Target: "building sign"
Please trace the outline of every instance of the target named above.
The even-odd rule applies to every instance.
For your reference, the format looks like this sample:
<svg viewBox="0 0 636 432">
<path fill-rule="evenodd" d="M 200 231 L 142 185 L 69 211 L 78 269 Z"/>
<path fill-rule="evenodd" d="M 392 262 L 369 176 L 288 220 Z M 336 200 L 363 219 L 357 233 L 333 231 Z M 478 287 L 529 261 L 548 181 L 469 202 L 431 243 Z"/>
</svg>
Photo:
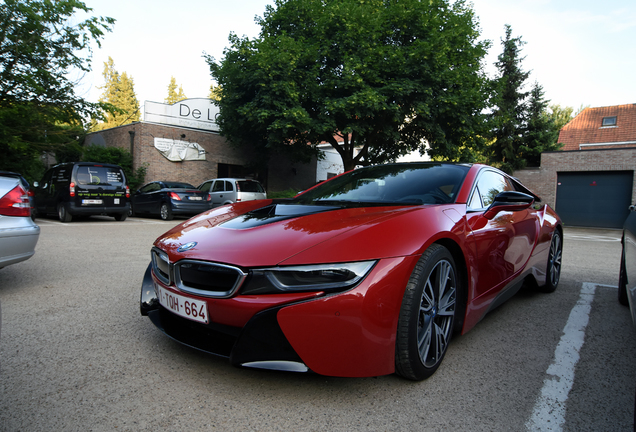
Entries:
<svg viewBox="0 0 636 432">
<path fill-rule="evenodd" d="M 145 101 L 144 108 L 144 121 L 149 122 L 218 132 L 219 128 L 216 122 L 216 118 L 219 113 L 219 108 L 213 104 L 211 100 L 206 98 L 193 98 L 184 100 L 171 105 L 155 102 Z"/>
<path fill-rule="evenodd" d="M 206 160 L 205 151 L 198 143 L 162 138 L 154 138 L 154 146 L 160 153 L 170 161 L 177 162 L 187 160 Z"/>
</svg>

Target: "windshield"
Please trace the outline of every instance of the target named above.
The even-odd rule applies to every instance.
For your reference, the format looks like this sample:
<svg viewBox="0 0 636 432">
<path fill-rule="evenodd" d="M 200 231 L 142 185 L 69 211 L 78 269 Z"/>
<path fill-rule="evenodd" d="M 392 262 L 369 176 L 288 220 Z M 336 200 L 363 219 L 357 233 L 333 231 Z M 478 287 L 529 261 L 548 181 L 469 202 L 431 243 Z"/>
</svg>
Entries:
<svg viewBox="0 0 636 432">
<path fill-rule="evenodd" d="M 411 163 L 407 164 L 398 164 L 382 165 L 359 169 L 343 175 L 318 186 L 298 196 L 292 201 L 299 204 L 334 204 L 359 203 L 385 205 L 395 204 L 400 205 L 440 204 L 453 203 L 469 169 L 468 165 L 457 165 L 433 163 Z"/>
</svg>

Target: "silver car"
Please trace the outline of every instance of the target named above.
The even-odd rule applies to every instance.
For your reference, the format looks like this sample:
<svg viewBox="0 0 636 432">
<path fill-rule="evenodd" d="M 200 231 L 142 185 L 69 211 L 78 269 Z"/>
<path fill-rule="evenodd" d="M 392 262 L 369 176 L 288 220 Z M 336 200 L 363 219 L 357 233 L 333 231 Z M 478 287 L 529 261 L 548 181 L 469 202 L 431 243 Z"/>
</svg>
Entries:
<svg viewBox="0 0 636 432">
<path fill-rule="evenodd" d="M 40 227 L 33 222 L 31 215 L 30 199 L 27 191 L 21 183 L 20 179 L 15 177 L 0 175 L 0 268 L 26 260 L 33 256 L 40 232 Z"/>
<path fill-rule="evenodd" d="M 210 208 L 233 203 L 253 200 L 266 199 L 267 195 L 265 190 L 261 184 L 255 180 L 240 178 L 219 178 L 205 181 L 196 188 L 202 191 L 209 193 L 210 199 Z"/>
</svg>

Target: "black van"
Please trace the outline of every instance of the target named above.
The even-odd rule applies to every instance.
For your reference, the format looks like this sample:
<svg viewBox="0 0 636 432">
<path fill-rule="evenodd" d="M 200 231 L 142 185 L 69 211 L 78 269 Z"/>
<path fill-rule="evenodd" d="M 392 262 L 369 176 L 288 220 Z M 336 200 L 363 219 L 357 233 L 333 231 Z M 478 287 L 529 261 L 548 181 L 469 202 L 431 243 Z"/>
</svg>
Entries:
<svg viewBox="0 0 636 432">
<path fill-rule="evenodd" d="M 105 215 L 112 216 L 118 221 L 124 221 L 128 214 L 130 206 L 129 200 L 130 192 L 126 182 L 125 174 L 120 166 L 111 164 L 86 162 L 60 163 L 47 171 L 40 183 L 35 183 L 35 206 L 37 215 L 57 215 L 62 222 L 70 222 L 74 216 Z"/>
</svg>

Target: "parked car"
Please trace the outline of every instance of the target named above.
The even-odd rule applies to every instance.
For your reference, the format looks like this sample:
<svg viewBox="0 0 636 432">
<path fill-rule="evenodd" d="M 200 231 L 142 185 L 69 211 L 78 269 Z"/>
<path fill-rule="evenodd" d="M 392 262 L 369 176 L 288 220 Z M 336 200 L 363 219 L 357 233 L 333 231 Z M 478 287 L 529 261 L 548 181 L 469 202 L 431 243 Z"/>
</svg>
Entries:
<svg viewBox="0 0 636 432">
<path fill-rule="evenodd" d="M 31 211 L 31 217 L 34 221 L 36 216 L 35 205 L 34 192 L 29 182 L 21 174 L 13 172 L 5 171 L 0 171 L 0 176 L 7 177 L 11 177 L 18 178 L 21 184 L 26 191 L 29 198 L 30 207 Z"/>
<path fill-rule="evenodd" d="M 253 200 L 267 199 L 266 192 L 261 183 L 255 180 L 240 178 L 219 178 L 205 181 L 196 188 L 202 191 L 208 192 L 210 196 L 210 204 L 211 208 L 217 207 L 223 205 Z"/>
<path fill-rule="evenodd" d="M 396 373 L 412 381 L 427 378 L 439 368 L 454 332 L 467 333 L 491 310 L 510 297 L 525 283 L 547 293 L 556 290 L 560 277 L 563 231 L 557 214 L 517 180 L 496 169 L 483 165 L 431 163 L 377 165 L 345 173 L 287 200 L 248 201 L 217 208 L 174 227 L 154 242 L 150 263 L 142 281 L 140 312 L 171 338 L 203 351 L 226 357 L 236 366 L 312 372 L 329 376 L 364 377 Z"/>
<path fill-rule="evenodd" d="M 31 204 L 27 191 L 19 177 L 0 173 L 0 268 L 29 259 L 35 252 L 35 247 L 39 238 L 40 229 L 31 218 Z"/>
<path fill-rule="evenodd" d="M 57 216 L 63 222 L 71 222 L 75 216 L 105 215 L 112 216 L 118 221 L 124 221 L 128 215 L 130 191 L 127 185 L 125 175 L 121 167 L 117 165 L 88 162 L 71 162 L 57 165 L 48 170 L 40 183 L 35 183 L 35 199 L 37 215 L 44 215 Z"/>
<path fill-rule="evenodd" d="M 209 203 L 209 194 L 199 190 L 191 184 L 181 182 L 163 181 L 154 181 L 143 186 L 136 192 L 132 195 L 132 206 L 131 210 L 132 214 L 137 216 L 144 215 L 149 215 L 158 216 L 165 220 L 172 220 L 175 215 L 185 215 L 192 216 L 208 210 L 210 208 Z"/>
<path fill-rule="evenodd" d="M 630 206 L 630 212 L 624 224 L 621 242 L 622 248 L 618 288 L 618 299 L 621 304 L 630 307 L 633 325 L 636 325 L 636 210 L 635 206 Z"/>
</svg>

